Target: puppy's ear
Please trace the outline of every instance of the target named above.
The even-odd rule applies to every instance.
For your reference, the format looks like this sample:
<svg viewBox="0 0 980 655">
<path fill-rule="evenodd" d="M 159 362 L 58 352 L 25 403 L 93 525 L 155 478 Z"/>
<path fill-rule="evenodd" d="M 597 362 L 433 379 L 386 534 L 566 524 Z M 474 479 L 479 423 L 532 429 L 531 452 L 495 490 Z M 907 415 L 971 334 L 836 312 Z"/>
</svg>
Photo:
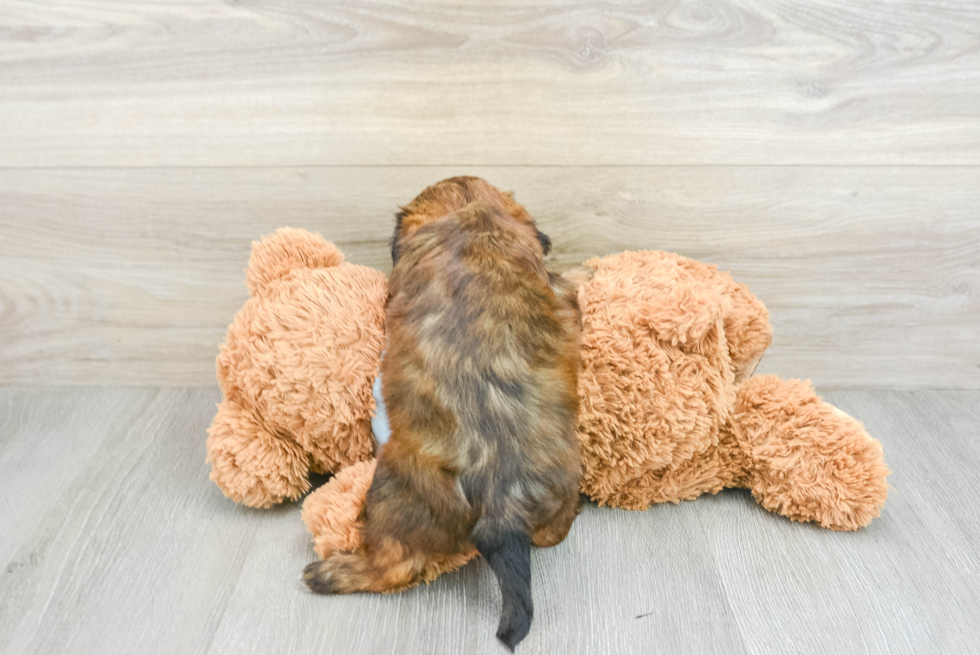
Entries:
<svg viewBox="0 0 980 655">
<path fill-rule="evenodd" d="M 400 257 L 399 238 L 403 222 L 407 212 L 403 209 L 396 213 L 396 226 L 391 241 L 391 247 L 392 265 L 394 266 L 398 261 Z"/>
<path fill-rule="evenodd" d="M 538 230 L 537 233 L 537 238 L 543 250 L 543 254 L 546 256 L 551 252 L 552 243 L 550 237 L 542 232 Z"/>
</svg>

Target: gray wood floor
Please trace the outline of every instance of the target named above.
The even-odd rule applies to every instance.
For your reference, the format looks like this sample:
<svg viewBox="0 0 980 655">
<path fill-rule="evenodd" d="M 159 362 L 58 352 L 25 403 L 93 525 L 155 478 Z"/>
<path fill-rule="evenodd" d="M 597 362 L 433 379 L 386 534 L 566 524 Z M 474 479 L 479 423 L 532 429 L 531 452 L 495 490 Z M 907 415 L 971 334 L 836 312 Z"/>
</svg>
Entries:
<svg viewBox="0 0 980 655">
<path fill-rule="evenodd" d="M 499 592 L 486 566 L 479 560 L 427 587 L 392 596 L 313 597 L 299 586 L 299 572 L 314 556 L 296 504 L 258 512 L 233 505 L 207 480 L 203 438 L 219 396 L 217 389 L 95 388 L 58 389 L 10 388 L 0 390 L 0 643 L 1 653 L 504 653 L 494 639 Z M 980 505 L 976 490 L 980 463 L 980 391 L 848 391 L 825 394 L 829 400 L 860 419 L 884 443 L 893 488 L 883 516 L 859 533 L 839 534 L 789 522 L 758 509 L 747 493 L 736 491 L 639 513 L 587 507 L 562 546 L 533 553 L 535 624 L 520 653 L 964 653 L 980 651 Z"/>
</svg>

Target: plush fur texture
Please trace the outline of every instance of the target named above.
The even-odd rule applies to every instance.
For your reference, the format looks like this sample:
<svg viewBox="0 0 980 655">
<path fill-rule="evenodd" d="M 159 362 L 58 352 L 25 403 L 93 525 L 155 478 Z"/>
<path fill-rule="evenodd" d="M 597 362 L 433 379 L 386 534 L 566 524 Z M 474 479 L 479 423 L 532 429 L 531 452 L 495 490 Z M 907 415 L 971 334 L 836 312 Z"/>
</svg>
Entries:
<svg viewBox="0 0 980 655">
<path fill-rule="evenodd" d="M 583 461 L 582 490 L 601 504 L 640 510 L 655 502 L 678 502 L 730 487 L 749 488 L 762 507 L 790 518 L 837 530 L 856 530 L 878 516 L 887 496 L 886 470 L 881 445 L 869 436 L 859 422 L 818 398 L 808 383 L 771 376 L 750 377 L 772 337 L 765 307 L 742 285 L 708 265 L 665 252 L 637 252 L 602 257 L 565 276 L 580 284 L 578 298 L 582 313 L 579 437 Z M 374 406 L 371 390 L 385 338 L 382 318 L 387 285 L 379 272 L 339 263 L 339 252 L 320 238 L 301 231 L 283 231 L 255 246 L 249 274 L 253 296 L 236 318 L 219 358 L 219 377 L 226 395 L 207 440 L 213 478 L 230 498 L 258 507 L 302 495 L 309 467 L 331 471 L 373 457 L 373 444 L 367 423 Z M 304 518 L 318 541 L 318 553 L 326 555 L 339 535 L 357 536 L 357 516 L 371 477 L 368 468 L 355 466 L 308 496 Z M 330 412 L 310 412 L 306 404 L 313 398 Z M 261 289 L 280 289 L 270 301 Z"/>
<path fill-rule="evenodd" d="M 771 376 L 750 377 L 772 338 L 766 308 L 743 286 L 715 267 L 670 253 L 645 251 L 623 253 L 586 262 L 594 277 L 580 288 L 579 298 L 583 319 L 583 366 L 579 387 L 581 406 L 578 429 L 583 455 L 583 491 L 602 505 L 641 510 L 656 502 L 678 502 L 730 487 L 748 487 L 763 507 L 798 521 L 812 521 L 834 530 L 855 530 L 878 515 L 887 495 L 886 468 L 881 447 L 858 422 L 819 399 L 808 383 Z"/>
<path fill-rule="evenodd" d="M 287 499 L 296 500 L 309 489 L 309 470 L 332 473 L 375 454 L 369 422 L 375 405 L 371 392 L 385 340 L 383 307 L 388 290 L 384 274 L 374 269 L 345 263 L 339 250 L 321 237 L 302 230 L 284 228 L 254 244 L 246 281 L 252 296 L 234 318 L 217 359 L 217 374 L 224 396 L 209 431 L 207 450 L 212 479 L 230 499 L 255 507 L 268 507 Z"/>
</svg>

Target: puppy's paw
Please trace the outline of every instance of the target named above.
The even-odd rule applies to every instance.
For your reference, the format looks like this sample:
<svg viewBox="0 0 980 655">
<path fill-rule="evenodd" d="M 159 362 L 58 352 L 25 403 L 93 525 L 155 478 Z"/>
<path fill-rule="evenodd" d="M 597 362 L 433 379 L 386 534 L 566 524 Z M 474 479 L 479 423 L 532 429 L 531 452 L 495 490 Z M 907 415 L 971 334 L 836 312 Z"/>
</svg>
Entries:
<svg viewBox="0 0 980 655">
<path fill-rule="evenodd" d="M 324 559 L 310 564 L 306 566 L 303 572 L 303 583 L 313 592 L 319 594 L 336 594 L 337 590 L 332 582 L 332 576 L 330 568 L 328 564 Z"/>
</svg>

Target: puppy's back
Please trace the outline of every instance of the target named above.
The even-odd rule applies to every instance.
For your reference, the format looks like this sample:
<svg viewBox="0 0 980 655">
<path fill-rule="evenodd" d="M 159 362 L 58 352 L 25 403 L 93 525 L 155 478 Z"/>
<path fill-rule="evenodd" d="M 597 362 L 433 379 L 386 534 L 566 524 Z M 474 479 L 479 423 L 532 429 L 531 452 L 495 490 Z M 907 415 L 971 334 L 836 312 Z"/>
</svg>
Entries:
<svg viewBox="0 0 980 655">
<path fill-rule="evenodd" d="M 498 208 L 474 202 L 452 216 L 419 229 L 401 244 L 401 257 L 392 274 L 388 307 L 389 347 L 384 361 L 386 393 L 394 433 L 423 433 L 430 449 L 438 442 L 453 469 L 471 478 L 485 465 L 506 468 L 517 460 L 548 460 L 550 450 L 565 451 L 564 443 L 570 441 L 577 401 L 576 390 L 578 319 L 574 299 L 551 286 L 558 281 L 547 273 L 535 225 L 519 223 Z"/>
</svg>

